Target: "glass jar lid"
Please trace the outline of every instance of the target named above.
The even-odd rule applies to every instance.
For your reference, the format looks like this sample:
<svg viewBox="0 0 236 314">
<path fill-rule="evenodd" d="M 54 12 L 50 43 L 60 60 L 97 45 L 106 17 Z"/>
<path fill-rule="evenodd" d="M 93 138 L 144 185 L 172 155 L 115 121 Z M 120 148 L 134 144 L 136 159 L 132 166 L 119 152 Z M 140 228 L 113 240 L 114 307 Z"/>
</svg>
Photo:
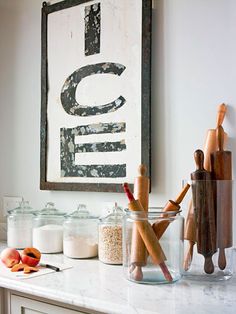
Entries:
<svg viewBox="0 0 236 314">
<path fill-rule="evenodd" d="M 30 214 L 34 214 L 35 212 L 35 210 L 29 206 L 29 201 L 21 200 L 23 201 L 19 202 L 19 206 L 15 208 L 8 211 L 9 216 L 10 215 L 14 214 L 12 215 L 25 214 L 23 215 Z"/>
<path fill-rule="evenodd" d="M 66 212 L 63 212 L 55 208 L 55 204 L 52 202 L 48 202 L 47 204 L 46 202 L 45 208 L 41 209 L 43 210 L 38 211 L 37 216 L 52 216 L 54 217 L 59 216 L 59 217 L 67 215 L 66 214 Z"/>
<path fill-rule="evenodd" d="M 108 215 L 100 218 L 101 223 L 102 222 L 105 222 L 113 224 L 120 223 L 122 221 L 124 214 L 123 209 L 117 205 L 116 201 L 114 205 L 111 209 L 108 210 Z"/>
<path fill-rule="evenodd" d="M 98 219 L 98 217 L 90 215 L 89 211 L 87 209 L 85 204 L 79 204 L 77 208 L 77 210 L 76 210 L 70 214 L 65 217 L 68 219 Z"/>
</svg>

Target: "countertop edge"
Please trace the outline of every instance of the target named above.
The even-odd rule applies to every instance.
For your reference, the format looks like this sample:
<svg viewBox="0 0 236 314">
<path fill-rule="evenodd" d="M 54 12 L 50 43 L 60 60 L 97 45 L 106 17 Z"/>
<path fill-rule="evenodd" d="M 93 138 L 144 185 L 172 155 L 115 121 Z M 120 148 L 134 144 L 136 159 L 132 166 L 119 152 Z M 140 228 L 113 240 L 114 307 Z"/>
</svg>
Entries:
<svg viewBox="0 0 236 314">
<path fill-rule="evenodd" d="M 25 286 L 23 280 L 19 281 L 3 277 L 0 277 L 0 287 L 14 291 L 42 298 L 51 301 L 55 301 L 65 305 L 70 305 L 78 307 L 82 310 L 83 309 L 89 311 L 93 311 L 103 313 L 110 313 L 112 312 L 107 312 L 109 307 L 110 308 L 114 307 L 114 304 L 109 302 L 104 302 L 98 301 L 93 298 L 84 297 L 80 294 L 81 301 L 76 300 L 67 293 L 63 292 L 62 293 L 58 292 L 54 293 L 54 291 L 43 288 L 38 288 L 40 287 L 35 288 L 35 285 L 29 285 L 29 283 Z M 120 313 L 122 306 L 120 306 L 119 311 L 114 311 L 114 308 L 112 313 Z M 29 279 L 25 279 L 28 281 Z"/>
</svg>

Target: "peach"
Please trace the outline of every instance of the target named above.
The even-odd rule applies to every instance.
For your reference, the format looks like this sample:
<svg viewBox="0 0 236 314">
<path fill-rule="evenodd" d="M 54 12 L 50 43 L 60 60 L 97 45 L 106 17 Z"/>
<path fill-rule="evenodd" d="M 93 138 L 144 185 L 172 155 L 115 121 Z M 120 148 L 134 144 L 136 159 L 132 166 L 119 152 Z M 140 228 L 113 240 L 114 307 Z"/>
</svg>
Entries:
<svg viewBox="0 0 236 314">
<path fill-rule="evenodd" d="M 23 272 L 26 274 L 33 272 L 36 272 L 40 269 L 36 267 L 32 267 L 25 264 L 19 263 L 21 264 L 17 264 L 15 265 L 11 268 L 11 272 L 25 271 Z"/>
<path fill-rule="evenodd" d="M 2 251 L 0 256 L 1 260 L 6 266 L 6 267 L 10 268 L 19 263 L 21 259 L 19 252 L 14 248 L 7 248 Z"/>
<path fill-rule="evenodd" d="M 24 269 L 27 265 L 23 264 L 24 263 L 20 263 L 15 265 L 11 268 L 11 272 L 14 272 L 23 271 Z"/>
<path fill-rule="evenodd" d="M 39 263 L 41 256 L 41 255 L 40 251 L 35 248 L 29 247 L 31 248 L 25 248 L 21 254 L 21 257 L 22 263 L 32 267 L 34 267 Z"/>
</svg>

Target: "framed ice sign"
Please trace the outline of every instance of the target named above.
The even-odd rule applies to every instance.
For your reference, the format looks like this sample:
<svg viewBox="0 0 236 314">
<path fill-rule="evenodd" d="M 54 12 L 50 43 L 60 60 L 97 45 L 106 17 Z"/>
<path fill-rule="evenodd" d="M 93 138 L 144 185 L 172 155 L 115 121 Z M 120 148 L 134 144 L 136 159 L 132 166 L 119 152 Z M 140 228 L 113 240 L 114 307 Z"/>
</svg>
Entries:
<svg viewBox="0 0 236 314">
<path fill-rule="evenodd" d="M 150 176 L 150 129 L 151 21 L 151 0 L 67 0 L 50 5 L 44 1 L 42 8 L 42 31 L 41 126 L 41 165 L 40 188 L 48 190 L 69 190 L 122 192 L 122 182 L 132 183 L 137 173 L 138 166 L 142 163 L 146 165 Z"/>
</svg>

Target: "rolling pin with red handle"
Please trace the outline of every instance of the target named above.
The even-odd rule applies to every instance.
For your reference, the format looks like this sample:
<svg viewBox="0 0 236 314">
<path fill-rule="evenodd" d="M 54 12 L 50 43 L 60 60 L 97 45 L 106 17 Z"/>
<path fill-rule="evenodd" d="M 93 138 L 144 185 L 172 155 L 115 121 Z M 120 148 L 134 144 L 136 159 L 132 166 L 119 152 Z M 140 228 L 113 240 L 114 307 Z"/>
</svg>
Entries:
<svg viewBox="0 0 236 314">
<path fill-rule="evenodd" d="M 202 254 L 205 258 L 204 269 L 206 273 L 210 274 L 214 272 L 214 265 L 212 261 L 212 257 L 216 250 L 216 226 L 215 213 L 214 194 L 213 183 L 211 179 L 211 173 L 205 170 L 203 166 L 204 160 L 204 153 L 200 150 L 196 150 L 194 154 L 195 162 L 197 168 L 195 172 L 191 173 L 192 186 L 193 198 L 193 206 L 195 214 L 196 220 L 196 229 L 197 249 L 198 253 Z"/>
<path fill-rule="evenodd" d="M 222 182 L 217 182 L 217 191 L 216 189 L 217 197 L 216 196 L 217 204 L 216 208 L 217 222 L 217 245 L 219 249 L 219 253 L 218 264 L 220 269 L 225 269 L 226 265 L 226 260 L 225 253 L 224 249 L 232 246 L 232 180 L 232 152 L 223 150 L 224 142 L 224 131 L 222 126 L 217 127 L 217 135 L 218 151 L 211 154 L 211 159 L 212 173 L 214 180 L 222 180 Z"/>
<path fill-rule="evenodd" d="M 137 226 L 140 235 L 145 245 L 148 252 L 151 257 L 154 264 L 159 265 L 167 281 L 171 281 L 173 280 L 171 275 L 165 263 L 166 257 L 154 232 L 150 223 L 146 220 L 138 220 L 134 222 Z M 124 183 L 123 187 L 126 194 L 129 200 L 128 208 L 132 211 L 144 211 L 143 207 L 142 206 L 138 200 L 135 200 L 131 192 L 130 191 L 127 183 Z"/>
</svg>

